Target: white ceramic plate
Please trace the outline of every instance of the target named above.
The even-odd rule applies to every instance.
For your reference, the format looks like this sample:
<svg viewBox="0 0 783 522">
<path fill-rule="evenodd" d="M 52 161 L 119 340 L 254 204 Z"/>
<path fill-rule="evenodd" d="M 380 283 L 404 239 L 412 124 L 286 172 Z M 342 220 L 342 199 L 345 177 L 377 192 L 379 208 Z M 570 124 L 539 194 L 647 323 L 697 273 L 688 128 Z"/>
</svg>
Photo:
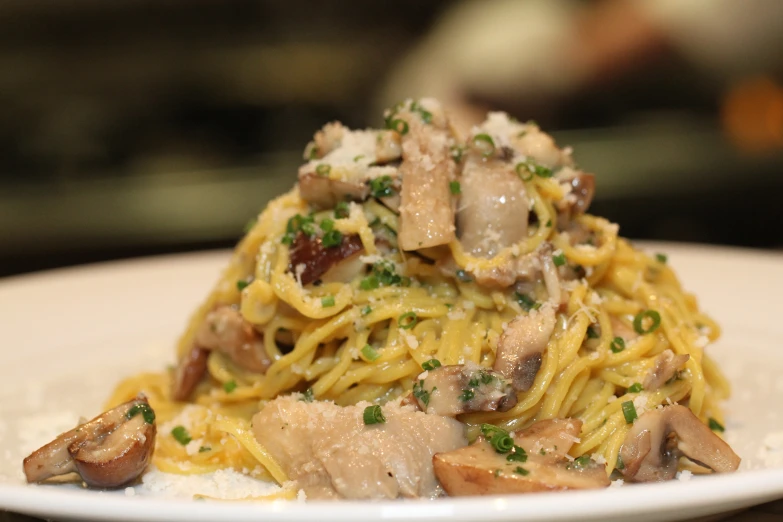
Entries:
<svg viewBox="0 0 783 522">
<path fill-rule="evenodd" d="M 63 520 L 182 521 L 249 520 L 321 521 L 416 520 L 454 521 L 551 520 L 673 520 L 730 511 L 783 496 L 783 417 L 777 399 L 783 392 L 783 326 L 779 296 L 783 294 L 783 255 L 685 245 L 646 245 L 654 251 L 665 251 L 687 287 L 698 295 L 702 306 L 724 326 L 724 338 L 710 349 L 734 383 L 734 395 L 728 405 L 727 437 L 743 461 L 740 473 L 659 484 L 627 486 L 599 491 L 428 501 L 246 504 L 182 501 L 148 497 L 128 497 L 121 492 L 84 491 L 73 487 L 24 485 L 20 461 L 30 451 L 72 425 L 79 415 L 93 416 L 119 379 L 143 369 L 157 370 L 171 360 L 174 342 L 188 315 L 212 285 L 228 255 L 224 253 L 194 254 L 81 267 L 0 281 L 0 302 L 2 366 L 0 382 L 0 509 Z"/>
</svg>

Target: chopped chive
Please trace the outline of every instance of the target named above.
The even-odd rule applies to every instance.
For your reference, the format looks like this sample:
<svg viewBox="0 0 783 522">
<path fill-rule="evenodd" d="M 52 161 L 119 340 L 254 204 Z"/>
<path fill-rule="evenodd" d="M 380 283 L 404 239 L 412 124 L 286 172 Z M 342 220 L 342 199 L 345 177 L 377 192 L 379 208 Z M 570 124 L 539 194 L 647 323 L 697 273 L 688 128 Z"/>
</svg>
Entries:
<svg viewBox="0 0 783 522">
<path fill-rule="evenodd" d="M 515 292 L 514 296 L 517 302 L 523 310 L 528 311 L 539 308 L 541 305 L 528 295 Z"/>
<path fill-rule="evenodd" d="M 718 432 L 724 432 L 726 428 L 715 419 L 711 417 L 708 420 L 708 425 L 710 429 L 710 430 Z"/>
<path fill-rule="evenodd" d="M 334 211 L 334 216 L 336 219 L 349 218 L 349 207 L 348 203 L 344 201 L 341 201 L 336 204 Z"/>
<path fill-rule="evenodd" d="M 425 406 L 428 406 L 430 398 L 430 392 L 424 388 L 424 380 L 420 380 L 414 384 L 412 391 L 413 396 L 422 402 Z"/>
<path fill-rule="evenodd" d="M 587 338 L 590 339 L 595 339 L 599 338 L 599 335 L 596 330 L 594 326 L 590 325 L 587 329 Z"/>
<path fill-rule="evenodd" d="M 621 456 L 621 455 L 618 454 L 615 467 L 618 470 L 623 470 L 625 467 L 624 462 Z"/>
<path fill-rule="evenodd" d="M 566 257 L 564 253 L 561 252 L 552 256 L 552 259 L 555 265 L 555 266 L 559 267 L 565 265 L 566 263 Z"/>
<path fill-rule="evenodd" d="M 429 360 L 424 362 L 422 365 L 423 370 L 428 371 L 433 370 L 436 368 L 441 367 L 441 362 L 437 359 L 431 359 Z"/>
<path fill-rule="evenodd" d="M 546 222 L 545 226 L 547 227 L 551 227 L 552 225 L 552 220 L 550 219 Z"/>
<path fill-rule="evenodd" d="M 520 466 L 517 466 L 514 471 L 514 473 L 516 473 L 520 475 L 525 476 L 529 474 L 529 471 L 525 469 Z"/>
<path fill-rule="evenodd" d="M 406 330 L 411 329 L 417 325 L 418 321 L 418 317 L 415 312 L 411 311 L 404 314 L 399 317 L 398 322 L 399 327 Z"/>
<path fill-rule="evenodd" d="M 329 232 L 333 230 L 334 226 L 334 222 L 333 220 L 329 218 L 324 218 L 319 225 L 319 227 L 325 232 Z"/>
<path fill-rule="evenodd" d="M 641 383 L 637 382 L 635 382 L 626 390 L 630 393 L 638 393 L 642 391 L 643 387 Z"/>
<path fill-rule="evenodd" d="M 450 190 L 451 194 L 456 195 L 461 194 L 461 185 L 459 181 L 451 181 L 449 185 Z"/>
<path fill-rule="evenodd" d="M 525 450 L 519 446 L 515 445 L 513 447 L 513 452 L 506 457 L 507 461 L 512 462 L 521 462 L 523 463 L 527 461 L 527 454 Z"/>
<path fill-rule="evenodd" d="M 533 178 L 533 171 L 526 162 L 519 162 L 515 167 L 516 172 L 523 181 L 531 181 Z"/>
<path fill-rule="evenodd" d="M 637 417 L 637 412 L 634 405 L 632 401 L 626 401 L 621 404 L 622 411 L 626 421 L 629 424 L 633 423 Z"/>
<path fill-rule="evenodd" d="M 310 142 L 307 147 L 305 154 L 307 158 L 307 159 L 312 160 L 317 159 L 319 155 L 319 150 L 317 146 L 314 142 Z"/>
<path fill-rule="evenodd" d="M 335 299 L 333 295 L 329 295 L 321 298 L 321 304 L 323 308 L 331 307 L 335 305 Z"/>
<path fill-rule="evenodd" d="M 337 230 L 331 230 L 325 233 L 321 241 L 323 246 L 329 248 L 339 246 L 342 242 L 342 233 Z"/>
<path fill-rule="evenodd" d="M 485 133 L 481 133 L 473 137 L 472 142 L 474 146 L 480 150 L 482 156 L 487 157 L 491 156 L 495 151 L 495 145 L 494 141 L 490 135 Z"/>
<path fill-rule="evenodd" d="M 625 340 L 621 337 L 615 337 L 611 343 L 610 348 L 613 353 L 618 353 L 622 352 L 625 348 Z"/>
<path fill-rule="evenodd" d="M 455 163 L 459 164 L 462 160 L 465 150 L 464 146 L 458 145 L 452 145 L 450 148 L 451 156 Z"/>
<path fill-rule="evenodd" d="M 317 175 L 324 177 L 329 175 L 331 168 L 331 166 L 327 164 L 320 164 L 316 167 L 316 171 Z"/>
<path fill-rule="evenodd" d="M 658 262 L 663 264 L 667 263 L 667 259 L 668 259 L 667 255 L 663 253 L 657 253 L 656 252 L 655 257 Z"/>
<path fill-rule="evenodd" d="M 372 362 L 381 357 L 377 350 L 370 345 L 371 344 L 366 344 L 361 350 L 362 355 L 369 361 Z"/>
<path fill-rule="evenodd" d="M 207 446 L 201 446 L 199 449 L 199 453 L 201 453 L 211 451 L 211 447 Z"/>
<path fill-rule="evenodd" d="M 372 308 L 368 305 L 367 305 L 361 309 L 361 315 L 364 316 L 365 316 L 371 313 L 372 312 Z"/>
<path fill-rule="evenodd" d="M 126 414 L 126 419 L 131 419 L 137 414 L 141 413 L 145 423 L 149 424 L 153 424 L 155 421 L 155 413 L 149 405 L 145 403 L 140 403 L 142 404 L 137 404 L 131 407 Z"/>
<path fill-rule="evenodd" d="M 491 445 L 495 450 L 498 453 L 504 454 L 510 452 L 515 446 L 514 441 L 507 432 L 497 432 L 489 441 Z"/>
<path fill-rule="evenodd" d="M 365 290 L 372 290 L 378 288 L 380 284 L 377 275 L 371 274 L 363 279 L 360 283 L 360 289 Z"/>
<path fill-rule="evenodd" d="M 237 384 L 235 380 L 231 380 L 224 383 L 223 384 L 223 388 L 226 393 L 231 393 L 237 388 Z"/>
<path fill-rule="evenodd" d="M 591 460 L 589 455 L 586 454 L 579 457 L 574 460 L 574 465 L 579 468 L 584 468 L 588 466 L 590 464 L 590 460 Z"/>
<path fill-rule="evenodd" d="M 392 186 L 393 180 L 389 174 L 372 179 L 370 182 L 370 190 L 373 197 L 378 198 L 389 197 L 395 195 L 396 192 Z"/>
<path fill-rule="evenodd" d="M 363 420 L 365 425 L 382 424 L 386 422 L 385 418 L 382 411 L 381 406 L 377 405 L 373 405 L 365 408 L 363 415 Z"/>
<path fill-rule="evenodd" d="M 498 433 L 508 435 L 507 431 L 494 425 L 486 423 L 480 424 L 480 430 L 483 436 L 488 440 L 489 440 Z"/>
<path fill-rule="evenodd" d="M 661 320 L 660 314 L 654 310 L 646 310 L 636 315 L 633 321 L 633 326 L 635 331 L 640 334 L 647 334 L 653 332 L 660 326 Z M 646 319 L 650 320 L 649 327 L 645 328 L 644 323 Z"/>
<path fill-rule="evenodd" d="M 250 281 L 244 280 L 239 280 L 236 282 L 236 286 L 237 290 L 241 292 L 243 290 L 250 284 Z"/>
<path fill-rule="evenodd" d="M 354 162 L 357 162 L 361 159 L 365 157 L 365 155 L 364 154 L 360 154 L 356 156 L 353 159 Z"/>
<path fill-rule="evenodd" d="M 179 425 L 172 429 L 171 434 L 177 442 L 184 446 L 191 442 L 192 438 L 191 437 L 184 426 Z"/>
<path fill-rule="evenodd" d="M 462 402 L 466 402 L 472 400 L 475 396 L 475 392 L 473 389 L 467 388 L 468 389 L 463 389 L 462 393 L 459 397 L 459 398 Z"/>
<path fill-rule="evenodd" d="M 313 402 L 314 398 L 314 393 L 312 388 L 307 388 L 302 394 L 302 396 L 299 400 L 303 402 Z"/>
<path fill-rule="evenodd" d="M 392 119 L 388 124 L 388 128 L 397 132 L 398 134 L 403 135 L 407 134 L 409 130 L 409 127 L 407 122 L 401 119 Z"/>
<path fill-rule="evenodd" d="M 540 455 L 545 456 L 547 453 L 545 449 L 543 448 L 541 448 L 540 452 L 539 450 Z"/>
</svg>

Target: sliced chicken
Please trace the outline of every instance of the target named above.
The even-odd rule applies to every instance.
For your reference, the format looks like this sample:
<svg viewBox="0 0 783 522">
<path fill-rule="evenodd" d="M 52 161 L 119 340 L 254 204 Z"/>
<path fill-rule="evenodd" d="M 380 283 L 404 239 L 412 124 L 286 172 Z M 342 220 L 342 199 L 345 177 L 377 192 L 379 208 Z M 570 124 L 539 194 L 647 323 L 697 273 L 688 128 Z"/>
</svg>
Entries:
<svg viewBox="0 0 783 522">
<path fill-rule="evenodd" d="M 686 407 L 679 405 L 671 405 L 658 409 L 647 411 L 636 420 L 627 434 L 620 453 L 624 466 L 621 471 L 626 480 L 637 482 L 649 482 L 671 480 L 676 475 L 679 458 L 684 455 L 696 463 L 719 473 L 736 471 L 741 460 L 726 443 L 705 425 Z"/>
<path fill-rule="evenodd" d="M 581 428 L 581 421 L 555 419 L 538 422 L 513 437 L 513 443 L 523 449 L 523 453 L 516 449 L 500 454 L 484 437 L 480 437 L 474 444 L 448 453 L 437 453 L 433 459 L 435 472 L 443 487 L 450 496 L 485 495 L 604 488 L 610 484 L 604 467 L 588 458 L 570 459 L 565 456 L 577 438 Z"/>
<path fill-rule="evenodd" d="M 456 166 L 450 155 L 449 131 L 441 115 L 442 111 L 439 105 L 427 105 L 427 110 L 436 115 L 429 124 L 425 122 L 420 112 L 411 110 L 410 106 L 397 112 L 394 118 L 404 121 L 408 129 L 402 137 L 402 162 L 398 170 L 402 181 L 398 243 L 403 250 L 418 250 L 446 244 L 453 240 L 455 236 L 454 211 L 449 183 L 455 179 Z"/>
<path fill-rule="evenodd" d="M 461 178 L 461 194 L 457 222 L 461 243 L 465 251 L 479 257 L 492 258 L 501 250 L 523 240 L 527 234 L 529 202 L 524 183 L 516 173 L 512 164 L 498 160 L 485 160 L 471 153 L 466 160 Z"/>
<path fill-rule="evenodd" d="M 517 404 L 516 394 L 511 386 L 501 375 L 475 364 L 464 364 L 439 367 L 426 373 L 425 377 L 418 382 L 414 395 L 422 411 L 431 414 L 453 417 L 463 413 L 483 411 L 507 411 Z"/>
<path fill-rule="evenodd" d="M 675 355 L 671 350 L 667 349 L 660 354 L 655 358 L 654 365 L 643 381 L 644 390 L 653 391 L 658 389 L 675 376 L 677 372 L 683 369 L 690 357 L 688 354 L 683 354 Z"/>
<path fill-rule="evenodd" d="M 314 236 L 308 236 L 299 232 L 291 245 L 289 271 L 295 274 L 303 286 L 315 281 L 332 269 L 343 263 L 350 264 L 350 261 L 358 258 L 363 250 L 363 245 L 358 235 L 343 236 L 339 245 L 332 247 L 323 246 L 321 238 Z"/>
<path fill-rule="evenodd" d="M 530 389 L 541 366 L 543 353 L 553 333 L 555 324 L 555 309 L 550 303 L 546 303 L 537 310 L 531 310 L 528 314 L 520 315 L 505 328 L 498 342 L 497 353 L 493 369 L 511 381 L 513 388 L 518 391 L 526 391 Z"/>
<path fill-rule="evenodd" d="M 198 347 L 208 350 L 214 350 L 225 354 L 236 364 L 252 372 L 264 373 L 271 363 L 266 351 L 261 337 L 251 324 L 244 320 L 239 311 L 230 306 L 222 306 L 208 313 L 196 334 L 195 343 Z"/>
<path fill-rule="evenodd" d="M 253 419 L 253 430 L 256 437 L 309 498 L 383 499 L 424 497 L 429 498 L 440 496 L 441 491 L 432 469 L 432 457 L 435 453 L 451 451 L 467 444 L 464 425 L 454 419 L 422 413 L 411 406 L 387 404 L 382 407 L 385 423 L 364 425 L 363 414 L 367 402 L 355 406 L 341 407 L 329 402 L 303 402 L 289 395 L 269 402 Z"/>
<path fill-rule="evenodd" d="M 53 441 L 32 453 L 23 462 L 24 472 L 28 482 L 41 482 L 50 478 L 76 472 L 89 487 L 112 488 L 124 485 L 136 479 L 145 469 L 153 454 L 156 434 L 155 415 L 144 396 L 140 396 L 62 434 Z"/>
</svg>

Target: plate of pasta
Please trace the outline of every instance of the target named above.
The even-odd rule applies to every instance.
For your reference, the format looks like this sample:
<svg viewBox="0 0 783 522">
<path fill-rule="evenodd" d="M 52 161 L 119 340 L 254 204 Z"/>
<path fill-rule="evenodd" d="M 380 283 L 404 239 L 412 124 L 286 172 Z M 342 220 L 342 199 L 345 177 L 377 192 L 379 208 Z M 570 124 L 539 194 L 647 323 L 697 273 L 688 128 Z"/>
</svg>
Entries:
<svg viewBox="0 0 783 522">
<path fill-rule="evenodd" d="M 63 270 L 0 281 L 0 308 L 6 319 L 5 373 L 0 386 L 0 508 L 53 518 L 145 520 L 372 520 L 376 519 L 545 520 L 682 519 L 728 511 L 783 496 L 783 421 L 770 401 L 783 390 L 782 324 L 774 319 L 774 296 L 783 289 L 783 258 L 774 254 L 693 245 L 637 244 L 621 237 L 618 225 L 588 212 L 597 181 L 536 126 L 495 112 L 471 129 L 455 129 L 435 99 L 408 100 L 386 112 L 384 129 L 351 130 L 338 123 L 326 124 L 307 145 L 293 190 L 272 200 L 249 225 L 234 251 L 181 255 Z"/>
</svg>

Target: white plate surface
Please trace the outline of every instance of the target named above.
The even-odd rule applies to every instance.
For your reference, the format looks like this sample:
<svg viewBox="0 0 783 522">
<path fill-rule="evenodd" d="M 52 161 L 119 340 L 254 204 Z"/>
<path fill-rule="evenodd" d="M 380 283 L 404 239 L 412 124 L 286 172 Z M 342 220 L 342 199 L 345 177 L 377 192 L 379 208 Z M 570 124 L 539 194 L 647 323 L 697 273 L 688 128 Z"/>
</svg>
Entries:
<svg viewBox="0 0 783 522">
<path fill-rule="evenodd" d="M 675 520 L 724 512 L 783 497 L 783 417 L 778 400 L 783 394 L 783 319 L 779 296 L 783 295 L 783 255 L 690 245 L 645 245 L 653 251 L 665 251 L 687 288 L 698 295 L 700 304 L 722 324 L 725 334 L 718 344 L 709 348 L 731 379 L 735 393 L 727 405 L 727 439 L 744 460 L 739 473 L 659 484 L 627 486 L 598 491 L 430 501 L 302 503 L 278 502 L 265 504 L 197 502 L 125 495 L 121 492 L 83 491 L 73 487 L 24 485 L 20 462 L 26 454 L 73 424 L 78 417 L 95 415 L 117 381 L 142 369 L 157 370 L 172 359 L 173 343 L 193 308 L 211 287 L 227 257 L 225 252 L 174 256 L 90 266 L 0 280 L 1 367 L 0 380 L 0 509 L 62 520 L 183 521 L 249 520 L 322 521 L 416 520 L 454 521 L 553 520 Z"/>
</svg>

